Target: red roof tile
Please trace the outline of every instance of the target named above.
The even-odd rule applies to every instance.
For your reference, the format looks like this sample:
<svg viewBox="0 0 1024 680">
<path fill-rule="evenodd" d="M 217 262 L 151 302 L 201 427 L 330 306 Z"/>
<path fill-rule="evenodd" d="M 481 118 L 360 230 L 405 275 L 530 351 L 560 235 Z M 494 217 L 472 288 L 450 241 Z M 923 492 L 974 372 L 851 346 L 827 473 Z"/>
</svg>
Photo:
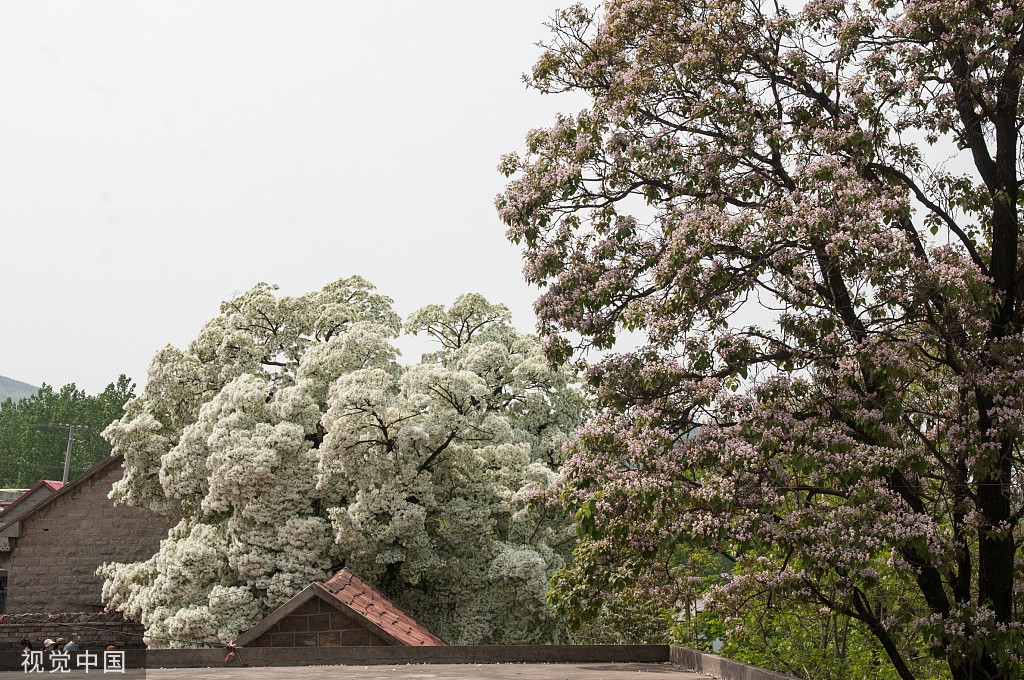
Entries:
<svg viewBox="0 0 1024 680">
<path fill-rule="evenodd" d="M 63 482 L 48 480 L 40 480 L 29 489 L 1 509 L 0 514 L 11 512 L 13 513 L 14 509 L 18 504 L 31 495 L 38 489 L 45 487 L 54 492 L 58 491 L 63 487 Z"/>
<path fill-rule="evenodd" d="M 374 588 L 345 567 L 322 585 L 338 600 L 346 605 L 383 631 L 403 644 L 414 646 L 445 646 L 444 642 L 416 621 Z"/>
</svg>

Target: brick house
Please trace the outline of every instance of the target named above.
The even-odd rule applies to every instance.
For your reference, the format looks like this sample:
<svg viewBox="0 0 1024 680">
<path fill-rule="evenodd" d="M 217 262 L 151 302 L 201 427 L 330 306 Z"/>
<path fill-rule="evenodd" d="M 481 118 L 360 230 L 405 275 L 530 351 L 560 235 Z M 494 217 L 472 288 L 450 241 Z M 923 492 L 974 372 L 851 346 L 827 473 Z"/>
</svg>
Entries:
<svg viewBox="0 0 1024 680">
<path fill-rule="evenodd" d="M 27 514 L 44 501 L 58 492 L 63 486 L 61 482 L 48 480 L 41 480 L 0 509 L 0 538 L 17 537 L 19 530 L 19 519 Z"/>
<path fill-rule="evenodd" d="M 108 496 L 113 484 L 122 477 L 122 456 L 118 455 L 103 460 L 17 517 L 4 532 L 10 544 L 7 573 L 7 613 L 57 612 L 86 612 L 102 610 L 101 579 L 94 574 L 103 562 L 130 562 L 144 560 L 155 554 L 172 523 L 169 519 L 140 508 L 116 505 Z"/>
<path fill-rule="evenodd" d="M 33 487 L 19 494 L 12 499 L 5 501 L 0 501 L 0 536 L 8 536 L 4 533 L 6 527 L 18 517 L 24 514 L 58 492 L 63 483 L 49 479 L 39 479 Z M 2 490 L 6 492 L 11 490 Z"/>
<path fill-rule="evenodd" d="M 296 647 L 377 646 L 396 645 L 419 646 L 446 646 L 443 641 L 403 611 L 369 584 L 346 567 L 324 583 L 315 582 L 273 612 L 236 640 L 238 646 L 259 647 Z"/>
<path fill-rule="evenodd" d="M 19 519 L 62 488 L 62 482 L 42 479 L 30 488 L 19 492 L 8 489 L 0 490 L 0 614 L 6 611 L 7 578 L 10 565 L 11 547 L 8 537 L 17 536 L 20 529 Z"/>
</svg>

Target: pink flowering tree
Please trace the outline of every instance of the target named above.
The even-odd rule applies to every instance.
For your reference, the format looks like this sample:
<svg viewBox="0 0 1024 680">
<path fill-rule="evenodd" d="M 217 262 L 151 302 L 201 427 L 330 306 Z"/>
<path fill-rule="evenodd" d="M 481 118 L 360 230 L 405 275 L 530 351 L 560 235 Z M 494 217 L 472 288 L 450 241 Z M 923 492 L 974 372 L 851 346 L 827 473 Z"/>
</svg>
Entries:
<svg viewBox="0 0 1024 680">
<path fill-rule="evenodd" d="M 643 337 L 637 350 L 607 355 L 589 369 L 589 380 L 605 409 L 580 432 L 564 470 L 564 499 L 579 521 L 593 574 L 614 569 L 611 585 L 641 583 L 660 597 L 645 565 L 687 545 L 708 546 L 738 562 L 737 576 L 712 593 L 713 602 L 734 602 L 753 591 L 763 603 L 799 600 L 854 619 L 878 641 L 899 678 L 925 677 L 911 650 L 926 646 L 955 679 L 1020 677 L 1024 633 L 1021 428 L 1024 423 L 1024 272 L 1020 258 L 1021 79 L 1024 74 L 1024 6 L 997 2 L 810 2 L 801 9 L 757 0 L 609 0 L 600 12 L 576 6 L 555 15 L 546 49 L 527 81 L 543 93 L 575 91 L 590 95 L 591 107 L 528 134 L 525 153 L 505 156 L 500 168 L 511 180 L 496 203 L 511 240 L 525 247 L 525 277 L 543 289 L 536 306 L 549 357 L 558 361 L 613 347 L 624 330 Z M 668 568 L 660 585 L 686 580 Z"/>
</svg>

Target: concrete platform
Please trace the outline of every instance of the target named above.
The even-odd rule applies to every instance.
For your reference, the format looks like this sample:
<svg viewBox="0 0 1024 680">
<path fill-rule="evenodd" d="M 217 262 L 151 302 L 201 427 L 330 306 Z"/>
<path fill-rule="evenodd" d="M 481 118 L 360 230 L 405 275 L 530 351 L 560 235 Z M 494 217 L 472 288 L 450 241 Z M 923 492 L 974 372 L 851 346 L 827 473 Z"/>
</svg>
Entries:
<svg viewBox="0 0 1024 680">
<path fill-rule="evenodd" d="M 622 663 L 591 663 L 585 664 L 425 664 L 386 666 L 335 666 L 149 669 L 145 673 L 146 680 L 298 680 L 351 680 L 633 680 L 658 680 L 707 680 L 708 676 L 682 670 L 668 664 Z M 80 671 L 45 676 L 54 678 L 125 678 L 116 674 L 104 674 L 95 670 L 87 674 Z M 0 672 L 0 679 L 6 680 L 23 679 L 43 676 L 18 672 Z M 138 671 L 129 671 L 129 677 L 139 678 Z"/>
</svg>

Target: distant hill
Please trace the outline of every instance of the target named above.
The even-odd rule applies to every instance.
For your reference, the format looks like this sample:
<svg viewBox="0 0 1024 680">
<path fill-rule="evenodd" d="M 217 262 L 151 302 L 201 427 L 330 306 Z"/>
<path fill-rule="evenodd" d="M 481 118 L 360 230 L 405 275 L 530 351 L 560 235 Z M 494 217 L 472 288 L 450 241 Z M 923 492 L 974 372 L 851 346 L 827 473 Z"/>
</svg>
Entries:
<svg viewBox="0 0 1024 680">
<path fill-rule="evenodd" d="M 0 401 L 10 398 L 16 401 L 28 396 L 37 394 L 39 388 L 35 386 L 9 378 L 0 375 Z"/>
</svg>

